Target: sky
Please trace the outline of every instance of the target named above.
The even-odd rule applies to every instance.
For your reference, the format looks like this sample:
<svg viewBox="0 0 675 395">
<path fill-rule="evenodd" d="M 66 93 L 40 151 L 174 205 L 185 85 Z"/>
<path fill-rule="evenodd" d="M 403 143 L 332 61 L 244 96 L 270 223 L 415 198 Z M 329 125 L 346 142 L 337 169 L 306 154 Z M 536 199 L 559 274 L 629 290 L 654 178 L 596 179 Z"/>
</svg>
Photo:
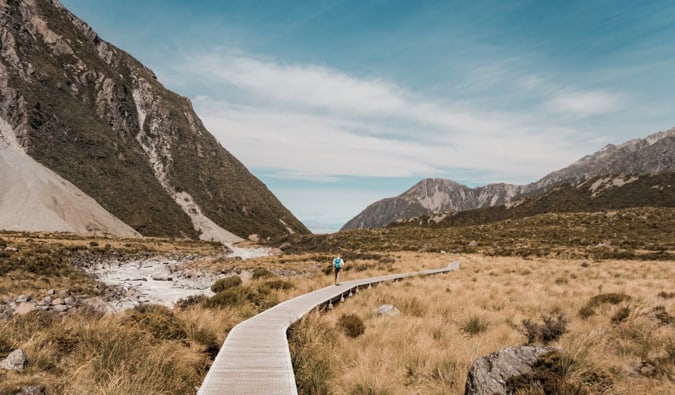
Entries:
<svg viewBox="0 0 675 395">
<path fill-rule="evenodd" d="M 399 195 L 424 178 L 446 178 L 474 187 L 497 182 L 528 184 L 610 144 L 618 144 L 675 127 L 675 1 L 548 1 L 316 0 L 310 1 L 200 0 L 60 0 L 69 10 L 92 26 L 103 39 L 126 51 L 153 70 L 166 88 L 191 99 L 197 113 L 211 133 L 279 198 L 286 207 L 314 233 L 334 232 L 374 201 Z"/>
</svg>

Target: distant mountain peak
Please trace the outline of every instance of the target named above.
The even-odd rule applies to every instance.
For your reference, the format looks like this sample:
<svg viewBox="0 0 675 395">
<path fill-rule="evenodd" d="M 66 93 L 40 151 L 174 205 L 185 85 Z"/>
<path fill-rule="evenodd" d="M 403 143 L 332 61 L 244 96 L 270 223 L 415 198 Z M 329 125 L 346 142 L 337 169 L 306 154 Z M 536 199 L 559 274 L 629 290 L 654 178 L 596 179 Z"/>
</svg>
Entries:
<svg viewBox="0 0 675 395">
<path fill-rule="evenodd" d="M 341 230 L 381 227 L 393 221 L 425 215 L 431 215 L 447 212 L 455 212 L 496 206 L 510 202 L 514 199 L 525 195 L 529 196 L 542 194 L 561 183 L 575 183 L 599 176 L 624 174 L 635 175 L 669 172 L 675 171 L 675 128 L 652 134 L 643 139 L 631 139 L 619 145 L 608 144 L 597 152 L 583 157 L 566 167 L 549 174 L 537 181 L 526 185 L 492 184 L 476 188 L 470 188 L 447 179 L 430 178 L 422 180 L 399 196 L 382 200 L 371 205 L 345 224 Z"/>
</svg>

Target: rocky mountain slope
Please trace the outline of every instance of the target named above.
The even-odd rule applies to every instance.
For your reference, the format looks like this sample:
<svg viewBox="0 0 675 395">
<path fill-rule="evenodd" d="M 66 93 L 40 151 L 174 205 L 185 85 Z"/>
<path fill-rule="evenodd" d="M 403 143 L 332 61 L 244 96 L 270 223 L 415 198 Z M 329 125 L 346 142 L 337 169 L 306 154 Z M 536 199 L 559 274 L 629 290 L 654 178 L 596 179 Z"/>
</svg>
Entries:
<svg viewBox="0 0 675 395">
<path fill-rule="evenodd" d="M 420 216 L 490 207 L 501 205 L 523 196 L 539 195 L 562 183 L 576 183 L 593 177 L 620 174 L 650 174 L 675 171 L 675 128 L 653 134 L 644 139 L 634 139 L 618 146 L 610 145 L 595 153 L 582 158 L 567 167 L 549 174 L 536 182 L 526 185 L 492 184 L 482 187 L 470 188 L 450 180 L 436 179 L 424 179 L 404 193 L 396 197 L 384 199 L 372 204 L 344 225 L 341 230 L 380 227 L 396 220 Z"/>
<path fill-rule="evenodd" d="M 597 176 L 584 181 L 561 184 L 542 194 L 526 197 L 522 197 L 502 205 L 463 211 L 400 219 L 389 224 L 389 228 L 406 224 L 439 227 L 482 225 L 507 220 L 517 220 L 551 212 L 558 213 L 591 212 L 615 210 L 638 207 L 666 207 L 675 208 L 675 171 L 655 174 Z"/>
<path fill-rule="evenodd" d="M 245 166 L 224 149 L 206 129 L 193 110 L 190 101 L 164 88 L 151 71 L 128 54 L 101 39 L 88 25 L 69 12 L 56 0 L 0 0 L 0 117 L 5 120 L 20 148 L 32 158 L 68 181 L 95 200 L 105 209 L 143 235 L 210 239 L 230 242 L 253 233 L 266 236 L 308 231 Z M 11 186 L 3 184 L 0 189 L 5 190 Z"/>
<path fill-rule="evenodd" d="M 47 231 L 112 234 L 127 237 L 140 236 L 137 232 L 104 209 L 98 203 L 62 177 L 41 165 L 27 155 L 11 137 L 12 133 L 7 123 L 0 118 L 0 182 L 0 223 L 3 229 L 10 230 Z"/>
</svg>

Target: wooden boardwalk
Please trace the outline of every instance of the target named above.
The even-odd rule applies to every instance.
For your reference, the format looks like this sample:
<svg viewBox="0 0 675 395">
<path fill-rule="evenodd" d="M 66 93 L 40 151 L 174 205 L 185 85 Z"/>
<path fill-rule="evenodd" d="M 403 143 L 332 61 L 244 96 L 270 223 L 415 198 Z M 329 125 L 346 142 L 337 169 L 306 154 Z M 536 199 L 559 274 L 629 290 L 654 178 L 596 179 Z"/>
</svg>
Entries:
<svg viewBox="0 0 675 395">
<path fill-rule="evenodd" d="M 346 282 L 336 286 L 332 285 L 281 303 L 237 325 L 231 330 L 198 391 L 198 395 L 215 394 L 297 394 L 297 390 L 286 333 L 289 326 L 315 308 L 329 305 L 340 301 L 358 291 L 377 283 L 402 279 L 408 277 L 443 273 L 459 269 L 459 263 L 455 262 L 444 268 L 370 278 Z"/>
</svg>

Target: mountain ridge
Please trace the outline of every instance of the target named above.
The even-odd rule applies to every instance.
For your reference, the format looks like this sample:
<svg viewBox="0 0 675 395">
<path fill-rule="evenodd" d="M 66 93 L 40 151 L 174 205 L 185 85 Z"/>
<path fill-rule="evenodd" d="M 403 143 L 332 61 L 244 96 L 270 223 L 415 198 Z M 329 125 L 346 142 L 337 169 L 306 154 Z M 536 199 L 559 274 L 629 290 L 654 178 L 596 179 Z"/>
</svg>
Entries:
<svg viewBox="0 0 675 395">
<path fill-rule="evenodd" d="M 560 183 L 579 182 L 596 176 L 616 174 L 645 174 L 675 171 L 675 128 L 654 133 L 642 139 L 633 139 L 618 145 L 608 145 L 594 153 L 583 157 L 564 168 L 552 172 L 532 183 L 524 185 L 515 185 L 499 183 L 473 188 L 459 184 L 452 180 L 438 179 L 423 179 L 400 195 L 390 198 L 386 198 L 373 203 L 346 223 L 340 230 L 381 227 L 395 220 L 452 211 L 462 211 L 501 205 L 523 196 L 543 194 Z"/>
</svg>

